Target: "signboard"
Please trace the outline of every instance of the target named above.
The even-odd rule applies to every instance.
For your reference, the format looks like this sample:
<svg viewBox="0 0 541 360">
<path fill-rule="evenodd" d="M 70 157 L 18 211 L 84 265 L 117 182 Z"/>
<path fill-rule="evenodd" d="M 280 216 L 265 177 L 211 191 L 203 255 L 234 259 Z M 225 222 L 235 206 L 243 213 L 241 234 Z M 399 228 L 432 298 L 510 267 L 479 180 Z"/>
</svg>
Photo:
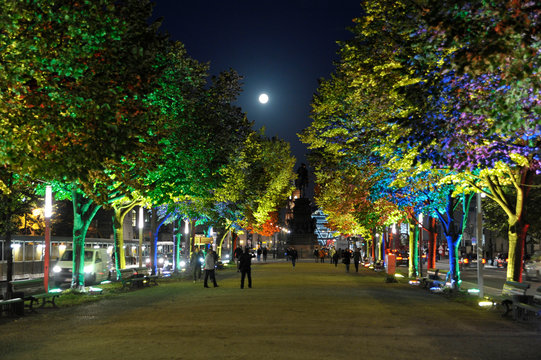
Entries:
<svg viewBox="0 0 541 360">
<path fill-rule="evenodd" d="M 195 235 L 194 244 L 195 246 L 202 245 L 212 244 L 214 240 L 213 237 L 207 237 L 200 235 Z"/>
</svg>

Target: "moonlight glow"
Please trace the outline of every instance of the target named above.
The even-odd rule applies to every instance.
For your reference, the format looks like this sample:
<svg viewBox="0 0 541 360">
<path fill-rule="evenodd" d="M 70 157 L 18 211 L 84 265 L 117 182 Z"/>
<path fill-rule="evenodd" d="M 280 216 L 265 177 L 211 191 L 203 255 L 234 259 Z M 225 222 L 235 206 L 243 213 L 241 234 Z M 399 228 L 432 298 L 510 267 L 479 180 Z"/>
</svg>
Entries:
<svg viewBox="0 0 541 360">
<path fill-rule="evenodd" d="M 261 94 L 260 94 L 259 98 L 259 102 L 262 104 L 266 104 L 268 102 L 269 98 L 267 94 L 263 93 Z"/>
</svg>

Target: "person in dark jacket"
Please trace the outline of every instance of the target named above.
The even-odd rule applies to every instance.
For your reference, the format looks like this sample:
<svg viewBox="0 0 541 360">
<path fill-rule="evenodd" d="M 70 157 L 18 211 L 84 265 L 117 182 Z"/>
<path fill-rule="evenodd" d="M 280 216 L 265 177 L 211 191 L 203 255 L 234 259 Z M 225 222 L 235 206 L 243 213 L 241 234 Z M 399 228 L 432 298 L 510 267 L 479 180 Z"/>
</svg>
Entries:
<svg viewBox="0 0 541 360">
<path fill-rule="evenodd" d="M 343 256 L 342 262 L 345 264 L 346 268 L 346 272 L 349 272 L 350 260 L 350 253 L 348 249 L 347 249 L 343 251 L 342 258 Z"/>
<path fill-rule="evenodd" d="M 355 269 L 356 272 L 358 272 L 359 268 L 360 258 L 361 256 L 359 247 L 358 249 L 357 247 L 354 253 L 353 252 L 353 257 Z"/>
<path fill-rule="evenodd" d="M 190 260 L 190 264 L 192 268 L 193 274 L 193 282 L 196 283 L 196 281 L 201 280 L 202 273 L 201 268 L 203 260 L 203 256 L 201 252 L 200 253 L 199 248 L 196 247 L 192 253 Z"/>
<path fill-rule="evenodd" d="M 246 248 L 244 253 L 241 256 L 239 260 L 239 269 L 241 273 L 241 281 L 240 288 L 243 289 L 244 287 L 244 283 L 246 275 L 248 279 L 248 287 L 252 289 L 251 268 L 251 255 L 248 248 Z"/>
<path fill-rule="evenodd" d="M 290 256 L 292 264 L 292 267 L 295 268 L 296 261 L 298 257 L 297 249 L 293 248 L 292 247 L 288 253 Z"/>
</svg>

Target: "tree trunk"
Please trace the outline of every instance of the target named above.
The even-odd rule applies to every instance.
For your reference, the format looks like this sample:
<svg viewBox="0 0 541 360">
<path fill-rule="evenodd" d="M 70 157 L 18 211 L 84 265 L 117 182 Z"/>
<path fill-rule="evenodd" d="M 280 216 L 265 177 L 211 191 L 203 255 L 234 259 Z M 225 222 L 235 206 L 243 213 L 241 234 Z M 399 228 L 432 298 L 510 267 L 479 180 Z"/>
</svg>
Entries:
<svg viewBox="0 0 541 360">
<path fill-rule="evenodd" d="M 141 205 L 142 203 L 140 199 L 120 201 L 113 205 L 114 212 L 113 219 L 113 223 L 114 241 L 115 245 L 114 249 L 115 253 L 115 264 L 118 278 L 120 276 L 120 269 L 125 269 L 126 267 L 124 243 L 124 220 L 127 214 L 131 211 L 137 206 Z"/>
<path fill-rule="evenodd" d="M 450 282 L 453 289 L 457 289 L 460 288 L 461 280 L 460 270 L 459 265 L 459 261 L 458 250 L 462 236 L 460 233 L 459 237 L 452 233 L 448 234 L 446 232 L 445 236 L 447 240 L 448 249 L 449 253 L 449 263 L 450 269 L 447 277 Z"/>
<path fill-rule="evenodd" d="M 73 262 L 71 288 L 80 289 L 84 287 L 84 251 L 86 234 L 92 220 L 102 205 L 96 205 L 92 200 L 77 192 L 77 184 L 72 184 L 72 200 L 74 212 L 73 239 Z"/>
<path fill-rule="evenodd" d="M 222 246 L 224 242 L 225 239 L 229 233 L 231 226 L 232 225 L 228 225 L 225 229 L 224 234 L 222 237 L 220 242 L 218 246 L 218 255 L 221 259 L 222 255 L 221 253 L 222 251 Z"/>
<path fill-rule="evenodd" d="M 174 253 L 174 272 L 177 273 L 180 269 L 180 255 L 181 251 L 182 229 L 182 220 L 179 216 L 178 220 L 177 229 L 177 233 L 173 236 L 175 236 Z"/>
<path fill-rule="evenodd" d="M 436 260 L 437 242 L 436 217 L 430 217 L 429 224 L 429 240 L 428 244 L 427 265 L 427 269 L 434 269 L 436 266 Z"/>
<path fill-rule="evenodd" d="M 506 195 L 502 186 L 497 179 L 497 176 L 495 180 L 489 175 L 484 179 L 487 183 L 490 190 L 488 196 L 496 202 L 506 213 L 508 217 L 508 225 L 509 249 L 507 271 L 506 277 L 508 281 L 522 281 L 522 275 L 523 261 L 525 241 L 529 225 L 524 222 L 525 214 L 526 210 L 525 205 L 529 196 L 534 173 L 527 165 L 519 168 L 508 169 L 508 176 L 513 182 L 514 188 L 516 190 L 514 207 L 512 202 Z"/>
<path fill-rule="evenodd" d="M 507 270 L 506 277 L 508 281 L 522 282 L 523 265 L 525 242 L 527 232 L 529 228 L 529 224 L 524 224 L 519 221 L 509 226 L 508 236 L 509 240 L 509 248 Z"/>
<path fill-rule="evenodd" d="M 438 210 L 437 213 L 443 228 L 444 235 L 447 240 L 449 255 L 449 265 L 450 269 L 447 275 L 447 280 L 451 282 L 451 287 L 454 289 L 459 289 L 461 284 L 461 280 L 459 264 L 458 250 L 459 246 L 467 219 L 469 206 L 474 194 L 466 195 L 462 195 L 462 203 L 463 207 L 462 216 L 458 225 L 454 217 L 455 209 L 460 201 L 452 197 L 452 191 L 449 191 L 447 197 L 447 201 L 444 217 Z"/>
</svg>

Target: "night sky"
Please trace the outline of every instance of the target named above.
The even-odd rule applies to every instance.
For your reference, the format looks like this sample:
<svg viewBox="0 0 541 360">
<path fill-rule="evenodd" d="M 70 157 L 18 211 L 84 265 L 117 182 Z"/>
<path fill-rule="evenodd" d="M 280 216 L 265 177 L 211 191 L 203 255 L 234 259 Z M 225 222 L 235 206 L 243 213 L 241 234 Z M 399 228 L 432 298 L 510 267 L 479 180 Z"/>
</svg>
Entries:
<svg viewBox="0 0 541 360">
<path fill-rule="evenodd" d="M 244 77 L 243 91 L 237 104 L 246 113 L 249 120 L 254 121 L 257 129 L 264 126 L 268 137 L 276 136 L 289 142 L 297 162 L 297 167 L 305 161 L 306 147 L 298 139 L 296 134 L 309 125 L 310 103 L 318 85 L 318 79 L 329 76 L 333 70 L 333 61 L 338 60 L 336 41 L 352 37 L 346 28 L 352 25 L 352 19 L 361 15 L 360 0 L 220 0 L 155 0 L 154 16 L 163 18 L 161 31 L 169 33 L 171 39 L 184 42 L 190 56 L 201 62 L 210 62 L 212 75 L 231 68 Z M 269 102 L 263 106 L 257 101 L 261 92 L 269 94 Z"/>
</svg>

